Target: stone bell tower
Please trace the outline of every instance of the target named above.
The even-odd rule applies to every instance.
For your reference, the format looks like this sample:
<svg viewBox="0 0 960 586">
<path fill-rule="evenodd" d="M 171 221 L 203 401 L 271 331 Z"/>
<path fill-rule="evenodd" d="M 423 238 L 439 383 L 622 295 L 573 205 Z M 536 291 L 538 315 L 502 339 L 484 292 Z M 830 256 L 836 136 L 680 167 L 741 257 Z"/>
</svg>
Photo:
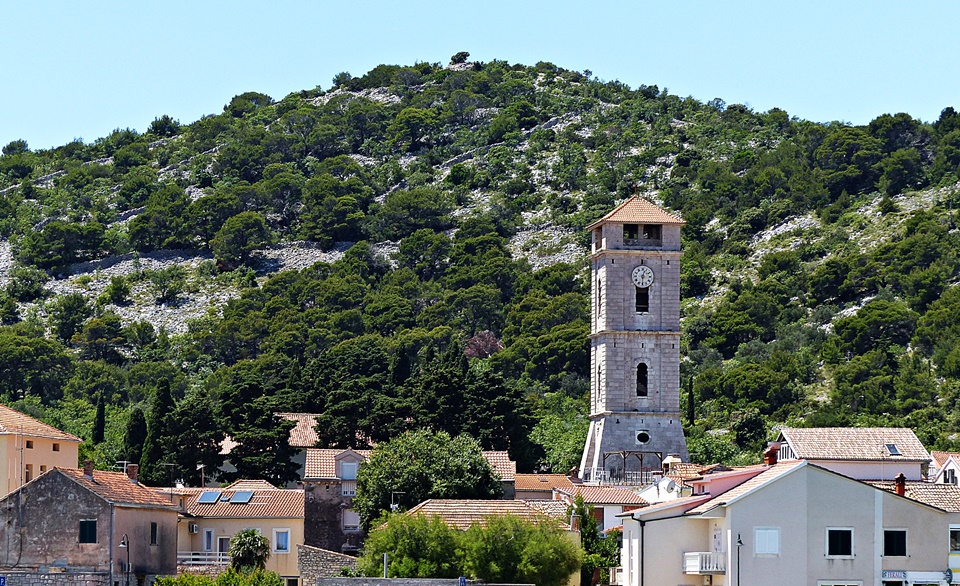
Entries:
<svg viewBox="0 0 960 586">
<path fill-rule="evenodd" d="M 640 485 L 650 479 L 643 473 L 661 470 L 662 459 L 676 453 L 686 462 L 688 455 L 680 418 L 679 385 L 680 321 L 680 230 L 684 221 L 639 196 L 634 196 L 587 228 L 592 232 L 591 274 L 592 290 L 591 327 L 591 393 L 589 430 L 581 463 L 582 478 L 587 482 L 620 482 Z"/>
</svg>

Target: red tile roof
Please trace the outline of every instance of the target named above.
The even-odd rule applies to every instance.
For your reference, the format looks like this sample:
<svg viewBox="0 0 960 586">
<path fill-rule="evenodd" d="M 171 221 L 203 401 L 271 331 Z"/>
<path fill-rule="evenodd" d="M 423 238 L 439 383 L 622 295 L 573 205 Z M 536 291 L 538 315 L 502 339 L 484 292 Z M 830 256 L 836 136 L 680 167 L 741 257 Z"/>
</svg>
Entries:
<svg viewBox="0 0 960 586">
<path fill-rule="evenodd" d="M 69 434 L 29 416 L 4 405 L 0 405 L 0 435 L 8 435 L 21 434 L 25 436 L 58 440 L 80 443 L 82 438 Z"/>
<path fill-rule="evenodd" d="M 516 491 L 551 491 L 556 488 L 573 488 L 575 485 L 568 476 L 561 474 L 516 474 L 515 479 L 515 487 Z"/>
<path fill-rule="evenodd" d="M 432 499 L 423 502 L 408 511 L 406 515 L 419 515 L 438 516 L 451 526 L 464 530 L 475 524 L 483 524 L 492 517 L 511 515 L 532 521 L 538 521 L 548 518 L 544 513 L 524 501 L 510 500 L 460 500 Z M 562 527 L 569 529 L 569 525 L 561 522 Z"/>
<path fill-rule="evenodd" d="M 189 516 L 204 518 L 223 518 L 248 519 L 283 518 L 300 519 L 304 517 L 304 491 L 299 489 L 281 489 L 245 488 L 244 484 L 254 485 L 257 481 L 240 481 L 242 489 L 189 488 L 191 495 L 187 498 L 186 509 Z M 219 491 L 220 495 L 215 503 L 198 503 L 201 494 Z M 230 501 L 236 493 L 245 491 L 253 493 L 249 501 L 244 503 L 240 502 L 235 503 Z"/>
<path fill-rule="evenodd" d="M 646 500 L 642 499 L 636 492 L 627 488 L 612 486 L 579 486 L 572 489 L 557 488 L 557 492 L 564 495 L 572 499 L 579 495 L 583 497 L 585 503 L 589 505 L 601 505 L 605 504 L 616 505 L 644 505 L 648 504 Z"/>
<path fill-rule="evenodd" d="M 504 451 L 483 451 L 483 456 L 489 463 L 497 475 L 504 481 L 514 481 L 516 474 L 516 462 L 510 459 L 508 452 Z"/>
<path fill-rule="evenodd" d="M 163 496 L 150 488 L 134 482 L 125 473 L 94 470 L 91 478 L 84 475 L 83 469 L 63 468 L 57 467 L 48 473 L 60 473 L 96 495 L 113 504 L 149 508 L 169 508 L 176 509 L 176 505 L 172 503 L 170 498 Z"/>
<path fill-rule="evenodd" d="M 718 495 L 706 502 L 690 510 L 687 514 L 698 514 L 707 512 L 717 507 L 726 505 L 739 498 L 807 464 L 805 460 L 792 460 L 768 467 L 764 471 L 727 491 Z"/>
<path fill-rule="evenodd" d="M 610 212 L 586 228 L 590 230 L 601 224 L 608 223 L 623 223 L 677 225 L 682 225 L 686 223 L 679 217 L 670 213 L 640 196 L 636 195 L 629 198 Z"/>
<path fill-rule="evenodd" d="M 279 488 L 264 480 L 260 480 L 240 479 L 223 488 L 227 490 L 248 491 L 253 490 L 274 490 Z"/>
<path fill-rule="evenodd" d="M 947 462 L 951 457 L 960 462 L 960 453 L 955 452 L 933 451 L 931 453 L 931 457 L 937 468 L 942 468 Z"/>
<path fill-rule="evenodd" d="M 915 481 L 907 481 L 905 487 L 905 497 L 942 510 L 953 513 L 960 512 L 960 487 L 950 484 L 939 484 Z M 889 492 L 895 492 L 895 484 L 890 481 L 867 481 L 864 483 Z"/>
<path fill-rule="evenodd" d="M 921 462 L 928 462 L 931 457 L 913 431 L 907 428 L 782 428 L 781 437 L 787 441 L 798 459 L 821 460 L 843 460 L 866 461 L 893 460 Z M 886 444 L 894 444 L 902 455 L 893 457 L 886 448 Z"/>
<path fill-rule="evenodd" d="M 676 508 L 681 508 L 688 510 L 712 499 L 712 495 L 694 495 L 696 496 L 683 497 L 649 505 L 649 506 L 623 513 L 616 516 L 621 517 L 629 515 L 634 515 L 647 516 L 651 514 L 657 513 Z"/>
<path fill-rule="evenodd" d="M 318 414 L 300 413 L 277 413 L 276 415 L 282 418 L 295 422 L 295 427 L 290 431 L 289 442 L 290 446 L 298 448 L 312 448 L 316 446 L 319 440 L 315 428 Z"/>
</svg>

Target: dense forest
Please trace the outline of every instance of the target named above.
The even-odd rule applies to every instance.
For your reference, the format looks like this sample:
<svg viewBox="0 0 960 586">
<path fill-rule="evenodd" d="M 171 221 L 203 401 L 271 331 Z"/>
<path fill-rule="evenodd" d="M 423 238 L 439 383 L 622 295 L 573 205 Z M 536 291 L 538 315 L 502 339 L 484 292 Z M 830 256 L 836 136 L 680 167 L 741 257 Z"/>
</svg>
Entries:
<svg viewBox="0 0 960 586">
<path fill-rule="evenodd" d="M 12 254 L 0 294 L 0 396 L 4 402 L 84 438 L 83 453 L 107 468 L 120 460 L 139 461 L 148 483 L 200 482 L 199 463 L 212 471 L 222 462 L 221 441 L 230 436 L 235 476 L 287 481 L 296 472 L 284 459 L 289 424 L 275 412 L 319 412 L 322 445 L 368 447 L 416 427 L 473 435 L 486 449 L 508 449 L 522 470 L 566 470 L 578 462 L 585 437 L 589 366 L 589 294 L 584 227 L 636 191 L 684 217 L 682 406 L 691 454 L 696 461 L 749 462 L 780 425 L 900 425 L 912 427 L 929 447 L 960 449 L 960 286 L 960 238 L 952 216 L 960 191 L 960 115 L 948 106 L 932 124 L 901 113 L 880 115 L 866 126 L 802 121 L 779 109 L 758 113 L 742 105 L 680 97 L 654 86 L 631 87 L 543 62 L 533 66 L 472 62 L 461 52 L 448 64 L 380 65 L 364 75 L 337 74 L 331 88 L 306 90 L 278 99 L 253 91 L 233 97 L 221 112 L 188 124 L 160 115 L 143 132 L 122 128 L 101 139 L 33 152 L 25 139 L 4 145 L 0 159 L 0 232 Z M 212 288 L 227 295 L 178 332 L 122 315 L 131 306 L 152 305 L 175 313 L 187 297 Z M 295 242 L 338 253 L 333 261 L 281 272 L 262 253 Z M 137 260 L 160 250 L 206 257 L 200 264 L 150 269 Z M 108 277 L 90 262 L 117 257 L 133 259 L 134 271 Z"/>
</svg>

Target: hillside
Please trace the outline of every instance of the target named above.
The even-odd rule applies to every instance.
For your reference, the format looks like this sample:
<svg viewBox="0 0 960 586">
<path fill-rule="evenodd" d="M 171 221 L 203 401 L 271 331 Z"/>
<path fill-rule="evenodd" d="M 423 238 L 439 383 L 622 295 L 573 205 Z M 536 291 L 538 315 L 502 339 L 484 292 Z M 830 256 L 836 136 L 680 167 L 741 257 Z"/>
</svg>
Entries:
<svg viewBox="0 0 960 586">
<path fill-rule="evenodd" d="M 759 113 L 742 106 L 677 97 L 650 85 L 634 89 L 541 62 L 533 66 L 487 63 L 381 65 L 359 78 L 339 73 L 331 90 L 307 90 L 278 99 L 251 91 L 232 98 L 221 113 L 187 124 L 161 115 L 143 133 L 127 128 L 95 141 L 34 152 L 24 140 L 6 144 L 0 157 L 0 363 L 2 400 L 89 440 L 84 447 L 104 467 L 119 459 L 142 460 L 145 479 L 166 481 L 160 462 L 176 462 L 175 476 L 196 483 L 196 463 L 217 464 L 223 434 L 238 440 L 239 473 L 282 480 L 290 471 L 257 455 L 282 448 L 285 426 L 271 418 L 272 411 L 319 411 L 324 443 L 365 447 L 418 425 L 472 434 L 488 449 L 509 449 L 522 468 L 568 469 L 582 450 L 589 372 L 589 285 L 585 282 L 586 226 L 635 191 L 684 216 L 683 399 L 691 454 L 700 461 L 749 461 L 778 425 L 908 425 L 931 447 L 957 447 L 960 316 L 958 236 L 953 216 L 959 190 L 960 116 L 948 107 L 935 123 L 884 113 L 865 127 L 804 122 L 779 109 Z"/>
</svg>

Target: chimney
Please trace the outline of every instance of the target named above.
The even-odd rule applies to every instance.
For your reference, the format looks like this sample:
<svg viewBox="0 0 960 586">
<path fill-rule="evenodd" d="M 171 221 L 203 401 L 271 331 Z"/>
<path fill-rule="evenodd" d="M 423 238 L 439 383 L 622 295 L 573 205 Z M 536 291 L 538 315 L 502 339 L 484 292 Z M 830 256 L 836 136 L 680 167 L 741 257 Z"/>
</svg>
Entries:
<svg viewBox="0 0 960 586">
<path fill-rule="evenodd" d="M 94 464 L 93 460 L 88 459 L 83 462 L 84 477 L 85 476 L 92 480 L 93 478 Z"/>
<path fill-rule="evenodd" d="M 581 529 L 580 521 L 580 517 L 575 514 L 571 514 L 570 519 L 570 526 L 572 531 L 580 531 Z"/>
<path fill-rule="evenodd" d="M 774 442 L 767 447 L 763 453 L 764 464 L 769 466 L 773 466 L 777 464 L 778 460 L 778 452 L 780 447 L 779 443 Z"/>
<path fill-rule="evenodd" d="M 127 464 L 126 471 L 127 475 L 131 482 L 138 484 L 138 476 L 139 468 L 138 464 Z"/>
<path fill-rule="evenodd" d="M 573 466 L 567 474 L 568 478 L 575 482 L 580 479 L 579 478 L 579 470 L 578 466 Z"/>
<path fill-rule="evenodd" d="M 895 491 L 898 496 L 905 496 L 906 481 L 905 477 L 903 473 L 898 473 L 894 480 L 895 487 Z"/>
</svg>

